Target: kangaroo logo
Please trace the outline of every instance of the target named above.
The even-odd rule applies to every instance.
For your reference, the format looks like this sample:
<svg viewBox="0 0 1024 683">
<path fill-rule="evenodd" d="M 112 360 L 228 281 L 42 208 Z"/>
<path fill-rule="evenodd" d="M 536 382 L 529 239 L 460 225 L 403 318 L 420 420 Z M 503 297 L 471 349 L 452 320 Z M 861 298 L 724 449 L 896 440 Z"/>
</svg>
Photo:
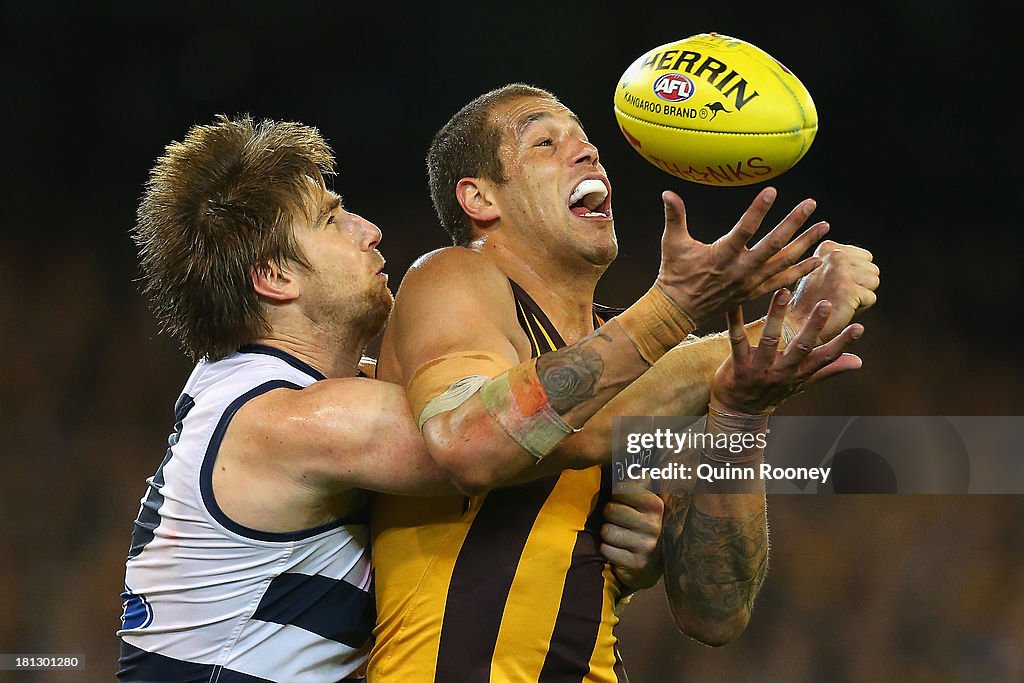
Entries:
<svg viewBox="0 0 1024 683">
<path fill-rule="evenodd" d="M 713 102 L 713 103 L 705 105 L 706 108 L 712 112 L 711 121 L 715 118 L 719 112 L 732 113 L 730 110 L 726 109 L 722 103 L 718 102 Z"/>
</svg>

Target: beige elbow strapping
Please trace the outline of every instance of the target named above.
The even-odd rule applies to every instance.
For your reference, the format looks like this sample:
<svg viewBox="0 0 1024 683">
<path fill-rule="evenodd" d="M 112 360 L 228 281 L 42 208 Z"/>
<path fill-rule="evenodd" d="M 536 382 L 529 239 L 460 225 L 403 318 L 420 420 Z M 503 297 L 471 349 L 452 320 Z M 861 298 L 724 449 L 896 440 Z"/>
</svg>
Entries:
<svg viewBox="0 0 1024 683">
<path fill-rule="evenodd" d="M 423 423 L 433 415 L 456 408 L 475 393 L 486 379 L 499 375 L 514 366 L 505 357 L 486 351 L 448 353 L 427 363 L 417 369 L 407 384 L 406 392 L 412 413 L 421 428 Z M 431 413 L 427 416 L 423 416 L 429 405 Z M 438 403 L 430 404 L 439 399 Z"/>
</svg>

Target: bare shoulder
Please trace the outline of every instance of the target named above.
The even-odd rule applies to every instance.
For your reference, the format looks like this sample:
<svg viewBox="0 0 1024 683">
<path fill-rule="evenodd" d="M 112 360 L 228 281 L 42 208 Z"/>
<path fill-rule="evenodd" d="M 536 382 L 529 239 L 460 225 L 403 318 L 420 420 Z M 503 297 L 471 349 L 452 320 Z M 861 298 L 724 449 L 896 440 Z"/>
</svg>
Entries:
<svg viewBox="0 0 1024 683">
<path fill-rule="evenodd" d="M 398 395 L 391 401 L 375 392 L 369 396 L 365 390 L 371 384 L 387 385 L 367 379 L 354 380 L 322 380 L 302 389 L 277 388 L 247 401 L 232 418 L 218 452 L 213 479 L 214 494 L 219 505 L 231 519 L 246 526 L 266 531 L 291 531 L 311 527 L 351 513 L 363 500 L 355 492 L 356 485 L 345 480 L 345 473 L 355 469 L 351 454 L 360 454 L 362 444 L 352 444 L 347 430 L 341 429 L 342 420 L 362 406 L 375 405 L 385 411 L 389 403 L 401 406 Z M 357 415 L 357 421 L 364 422 L 363 415 Z"/>
<path fill-rule="evenodd" d="M 232 421 L 236 439 L 247 445 L 249 452 L 256 456 L 262 454 L 267 457 L 267 462 L 283 468 L 303 468 L 302 459 L 315 457 L 318 450 L 336 448 L 338 443 L 332 443 L 328 434 L 319 427 L 336 414 L 344 414 L 372 401 L 384 399 L 377 393 L 389 391 L 392 385 L 363 378 L 333 378 L 315 382 L 307 387 L 299 389 L 284 388 L 272 390 L 249 401 L 238 411 Z M 298 457 L 282 458 L 279 463 L 273 463 L 281 444 L 293 444 L 301 439 L 303 448 Z"/>
<path fill-rule="evenodd" d="M 426 254 L 414 263 L 404 278 L 396 296 L 395 307 L 382 346 L 397 359 L 401 372 L 387 373 L 383 377 L 394 380 L 395 374 L 408 376 L 423 363 L 445 354 L 457 351 L 486 350 L 505 355 L 518 365 L 519 346 L 529 346 L 518 324 L 513 294 L 507 275 L 487 256 L 463 247 L 449 247 Z"/>
<path fill-rule="evenodd" d="M 335 467 L 340 462 L 352 468 L 352 456 L 363 451 L 369 441 L 387 432 L 390 438 L 416 438 L 403 388 L 395 384 L 362 377 L 324 379 L 301 389 L 279 389 L 270 391 L 250 401 L 240 409 L 232 421 L 236 446 L 244 446 L 249 458 L 260 459 L 250 463 L 268 472 L 273 469 L 295 481 L 315 481 L 319 474 L 336 480 Z M 409 429 L 396 427 L 408 423 Z"/>
<path fill-rule="evenodd" d="M 338 496 L 354 489 L 404 493 L 416 493 L 448 482 L 445 476 L 433 465 L 413 418 L 402 386 L 363 377 L 324 379 L 301 389 L 279 389 L 270 391 L 246 403 L 235 416 L 224 444 L 228 449 L 228 463 L 236 470 L 235 483 L 241 483 L 240 491 L 262 491 L 267 482 L 279 482 L 278 491 L 292 490 L 298 496 L 322 506 L 323 501 L 348 501 Z"/>
<path fill-rule="evenodd" d="M 454 246 L 439 249 L 423 255 L 414 262 L 403 280 L 400 290 L 400 294 L 405 290 L 418 290 L 422 287 L 431 288 L 441 288 L 470 292 L 476 287 L 493 288 L 511 291 L 507 283 L 507 278 L 490 257 L 465 247 Z"/>
</svg>

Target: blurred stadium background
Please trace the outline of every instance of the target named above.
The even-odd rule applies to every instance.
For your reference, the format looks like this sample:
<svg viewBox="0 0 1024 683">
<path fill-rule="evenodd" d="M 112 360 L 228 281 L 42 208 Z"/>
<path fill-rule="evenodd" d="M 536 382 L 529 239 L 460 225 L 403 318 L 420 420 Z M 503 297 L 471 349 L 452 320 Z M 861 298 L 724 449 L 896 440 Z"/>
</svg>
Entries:
<svg viewBox="0 0 1024 683">
<path fill-rule="evenodd" d="M 793 401 L 784 410 L 793 415 L 1021 415 L 1023 399 L 1019 336 L 1022 236 L 1018 197 L 1021 153 L 1013 94 L 1020 87 L 1021 47 L 1008 18 L 964 0 L 913 0 L 839 7 L 824 3 L 511 3 L 489 7 L 465 1 L 418 8 L 299 2 L 87 4 L 43 0 L 2 3 L 2 240 L 0 250 L 0 587 L 0 653 L 77 653 L 85 656 L 85 672 L 0 673 L 9 681 L 110 680 L 115 669 L 123 562 L 144 482 L 163 457 L 173 401 L 191 368 L 172 340 L 159 335 L 133 280 L 138 276 L 128 231 L 147 171 L 165 144 L 219 112 L 293 119 L 320 126 L 340 159 L 337 187 L 351 208 L 378 223 L 394 287 L 416 255 L 446 243 L 431 210 L 422 159 L 431 135 L 460 105 L 489 88 L 520 80 L 551 89 L 582 118 L 611 175 L 621 254 L 599 288 L 599 301 L 623 306 L 645 291 L 657 268 L 661 189 L 675 188 L 687 202 L 691 231 L 708 241 L 730 227 L 756 189 L 715 189 L 686 184 L 652 168 L 629 148 L 614 125 L 610 102 L 615 80 L 634 57 L 661 43 L 708 30 L 744 38 L 767 50 L 801 77 L 816 100 L 822 127 L 808 156 L 777 182 L 782 207 L 814 195 L 835 239 L 869 247 L 883 271 L 879 305 L 865 316 L 864 370 Z M 633 601 L 618 632 L 632 681 L 1024 681 L 1024 499 L 1019 496 L 778 496 L 769 501 L 773 541 L 773 566 L 747 634 L 723 650 L 704 649 L 674 632 L 660 587 Z"/>
</svg>

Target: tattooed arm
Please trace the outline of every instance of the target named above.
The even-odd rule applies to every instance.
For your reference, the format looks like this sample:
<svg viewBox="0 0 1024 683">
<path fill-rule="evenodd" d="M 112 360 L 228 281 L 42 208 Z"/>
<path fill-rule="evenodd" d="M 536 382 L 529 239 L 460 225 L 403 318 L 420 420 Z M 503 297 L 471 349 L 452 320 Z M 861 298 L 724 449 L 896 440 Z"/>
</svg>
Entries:
<svg viewBox="0 0 1024 683">
<path fill-rule="evenodd" d="M 768 566 L 768 538 L 763 481 L 755 480 L 725 480 L 714 482 L 698 481 L 697 489 L 665 496 L 663 544 L 667 592 L 676 623 L 686 634 L 715 647 L 730 642 L 744 630 Z M 863 331 L 862 325 L 850 325 L 831 341 L 816 347 L 818 337 L 831 315 L 829 302 L 820 302 L 784 354 L 777 349 L 783 318 L 791 295 L 783 289 L 773 298 L 758 348 L 749 347 L 740 309 L 731 312 L 728 320 L 732 354 L 715 373 L 706 430 L 709 434 L 766 433 L 768 415 L 786 398 L 830 376 L 861 367 L 860 358 L 844 352 Z M 756 447 L 739 454 L 709 448 L 700 454 L 701 463 L 722 469 L 725 460 L 758 470 L 764 450 Z"/>
<path fill-rule="evenodd" d="M 491 259 L 468 249 L 450 248 L 424 258 L 406 276 L 396 298 L 396 306 L 382 345 L 378 376 L 408 386 L 433 368 L 443 368 L 442 387 L 462 377 L 481 374 L 492 378 L 514 370 L 533 367 L 551 410 L 571 427 L 580 427 L 601 407 L 650 367 L 616 320 L 611 322 L 573 344 L 531 360 L 531 342 L 517 320 L 517 307 L 507 278 Z M 591 466 L 594 462 L 551 454 L 538 466 L 537 459 L 521 446 L 486 407 L 480 391 L 460 404 L 428 418 L 421 429 L 431 457 L 464 493 L 476 494 L 512 478 L 533 478 L 566 468 Z M 463 358 L 485 358 L 474 368 L 464 364 Z M 412 399 L 414 413 L 422 411 Z"/>
<path fill-rule="evenodd" d="M 755 599 L 768 567 L 768 540 L 764 494 L 718 494 L 706 491 L 695 494 L 680 492 L 665 496 L 662 543 L 666 591 L 676 624 L 686 634 L 708 645 L 719 646 L 730 642 L 740 635 L 748 623 Z M 715 509 L 715 498 L 729 498 L 732 510 Z M 702 510 L 703 504 L 712 507 L 711 511 Z"/>
</svg>

